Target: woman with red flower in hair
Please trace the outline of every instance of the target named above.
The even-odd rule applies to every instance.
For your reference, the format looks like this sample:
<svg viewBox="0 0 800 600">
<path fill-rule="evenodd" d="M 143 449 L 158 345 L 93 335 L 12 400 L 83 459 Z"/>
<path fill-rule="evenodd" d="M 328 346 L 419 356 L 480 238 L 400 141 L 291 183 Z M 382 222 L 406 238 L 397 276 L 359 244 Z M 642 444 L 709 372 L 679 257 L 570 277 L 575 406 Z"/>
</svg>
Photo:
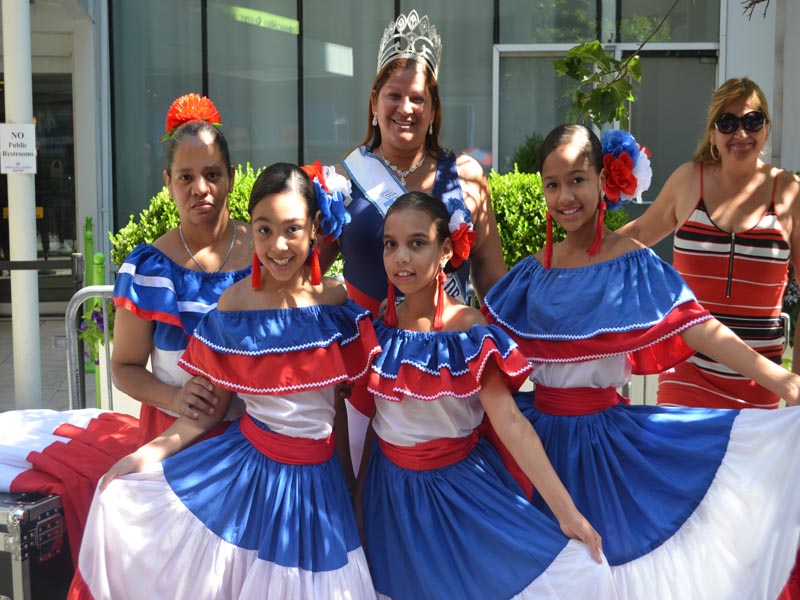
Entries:
<svg viewBox="0 0 800 600">
<path fill-rule="evenodd" d="M 648 181 L 648 155 L 627 132 L 607 132 L 602 145 L 593 132 L 580 125 L 560 125 L 547 136 L 541 148 L 540 167 L 548 216 L 566 230 L 566 238 L 519 262 L 486 296 L 483 307 L 488 319 L 506 329 L 533 366 L 534 393 L 517 393 L 517 405 L 534 426 L 552 464 L 579 509 L 600 533 L 619 598 L 776 598 L 788 576 L 800 541 L 800 505 L 795 497 L 800 485 L 800 471 L 794 467 L 800 455 L 800 407 L 777 411 L 738 411 L 631 405 L 616 392 L 633 374 L 659 373 L 699 351 L 757 381 L 791 404 L 800 403 L 800 378 L 758 354 L 700 305 L 680 275 L 641 243 L 604 228 L 605 195 L 624 201 L 635 198 Z M 536 489 L 531 501 L 543 510 L 549 510 Z"/>
<path fill-rule="evenodd" d="M 224 289 L 249 275 L 252 250 L 250 227 L 231 219 L 226 201 L 233 184 L 233 171 L 226 140 L 220 131 L 221 117 L 211 101 L 194 93 L 177 99 L 167 114 L 165 144 L 167 162 L 163 178 L 180 214 L 180 224 L 151 244 L 142 244 L 132 251 L 119 270 L 114 291 L 116 309 L 115 343 L 111 364 L 115 385 L 142 403 L 140 419 L 94 408 L 73 411 L 11 410 L 0 415 L 0 490 L 15 493 L 51 493 L 61 495 L 72 559 L 77 559 L 91 500 L 99 478 L 119 459 L 167 429 L 180 414 L 195 419 L 202 414 L 216 412 L 221 400 L 217 388 L 202 376 L 191 376 L 178 367 L 178 361 L 202 315 L 214 308 Z M 227 415 L 228 419 L 241 412 L 237 401 Z"/>
<path fill-rule="evenodd" d="M 196 419 L 202 413 L 213 414 L 220 400 L 213 385 L 203 376 L 191 377 L 177 366 L 178 360 L 200 318 L 213 308 L 222 292 L 230 285 L 248 275 L 253 251 L 250 232 L 246 224 L 231 218 L 226 198 L 233 187 L 234 172 L 226 139 L 220 130 L 221 118 L 211 99 L 188 93 L 174 101 L 167 114 L 164 140 L 167 164 L 163 174 L 166 186 L 177 207 L 181 223 L 151 244 L 142 244 L 133 250 L 119 270 L 114 292 L 117 313 L 115 325 L 115 345 L 111 362 L 112 376 L 117 387 L 142 403 L 138 444 L 144 444 L 165 430 L 179 414 Z"/>
</svg>

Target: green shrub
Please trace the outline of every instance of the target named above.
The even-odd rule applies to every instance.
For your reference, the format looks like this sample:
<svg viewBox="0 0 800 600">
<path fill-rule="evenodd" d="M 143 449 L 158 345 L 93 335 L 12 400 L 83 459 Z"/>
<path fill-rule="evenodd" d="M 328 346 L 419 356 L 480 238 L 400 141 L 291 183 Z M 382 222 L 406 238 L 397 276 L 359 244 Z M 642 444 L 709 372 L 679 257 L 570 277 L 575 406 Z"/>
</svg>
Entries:
<svg viewBox="0 0 800 600">
<path fill-rule="evenodd" d="M 546 234 L 546 207 L 539 173 L 522 173 L 515 164 L 514 172 L 500 174 L 492 170 L 487 179 L 503 248 L 505 263 L 510 268 L 522 259 L 534 253 L 544 245 Z M 628 221 L 628 215 L 622 207 L 616 211 L 608 211 L 605 217 L 606 225 L 613 231 Z M 554 221 L 554 240 L 558 241 L 564 238 L 564 230 Z"/>
<path fill-rule="evenodd" d="M 174 201 L 170 196 L 165 186 L 158 194 L 152 198 L 149 204 L 136 218 L 131 214 L 128 224 L 115 233 L 109 233 L 111 244 L 111 261 L 118 269 L 128 255 L 140 243 L 152 243 L 166 232 L 177 227 L 179 223 L 179 217 Z M 251 189 L 262 168 L 254 170 L 249 162 L 244 168 L 241 164 L 236 168 L 233 191 L 227 196 L 231 215 L 234 219 L 249 222 L 248 206 Z M 333 276 L 341 275 L 343 267 L 340 256 L 326 274 Z"/>
<path fill-rule="evenodd" d="M 517 165 L 520 172 L 525 173 L 535 173 L 538 171 L 539 157 L 541 146 L 544 140 L 542 136 L 535 132 L 530 135 L 526 136 L 524 140 L 514 151 L 512 157 L 512 162 Z"/>
</svg>

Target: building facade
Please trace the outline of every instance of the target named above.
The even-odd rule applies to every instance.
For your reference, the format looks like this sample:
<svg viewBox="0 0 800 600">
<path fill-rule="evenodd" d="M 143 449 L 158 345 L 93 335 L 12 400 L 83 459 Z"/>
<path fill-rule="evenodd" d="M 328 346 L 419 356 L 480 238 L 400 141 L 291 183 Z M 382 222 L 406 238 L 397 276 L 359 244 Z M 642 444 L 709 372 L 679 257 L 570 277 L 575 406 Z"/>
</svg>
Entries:
<svg viewBox="0 0 800 600">
<path fill-rule="evenodd" d="M 384 28 L 396 13 L 414 10 L 430 16 L 444 42 L 439 84 L 443 102 L 442 142 L 454 151 L 470 151 L 501 172 L 510 170 L 512 152 L 529 134 L 545 134 L 566 117 L 565 81 L 557 76 L 551 63 L 577 43 L 599 38 L 617 58 L 630 54 L 669 10 L 675 0 L 426 0 L 30 0 L 33 101 L 39 151 L 35 201 L 44 209 L 38 229 L 43 253 L 82 251 L 84 217 L 91 216 L 96 226 L 96 250 L 108 253 L 108 232 L 124 225 L 163 187 L 164 151 L 160 143 L 167 107 L 176 96 L 193 91 L 209 95 L 221 111 L 234 162 L 259 167 L 278 161 L 333 163 L 362 141 L 367 128 L 369 90 L 376 68 L 378 43 Z M 800 30 L 800 3 L 778 0 L 756 6 L 751 18 L 743 14 L 740 0 L 679 0 L 665 23 L 641 52 L 643 79 L 631 108 L 631 130 L 653 153 L 654 179 L 650 194 L 651 201 L 673 168 L 690 157 L 703 128 L 706 104 L 715 87 L 731 76 L 748 76 L 758 82 L 768 96 L 773 119 L 769 160 L 792 170 L 800 170 L 800 69 L 790 67 L 800 56 L 800 39 L 787 33 Z M 16 57 L 3 55 L 2 64 Z"/>
</svg>

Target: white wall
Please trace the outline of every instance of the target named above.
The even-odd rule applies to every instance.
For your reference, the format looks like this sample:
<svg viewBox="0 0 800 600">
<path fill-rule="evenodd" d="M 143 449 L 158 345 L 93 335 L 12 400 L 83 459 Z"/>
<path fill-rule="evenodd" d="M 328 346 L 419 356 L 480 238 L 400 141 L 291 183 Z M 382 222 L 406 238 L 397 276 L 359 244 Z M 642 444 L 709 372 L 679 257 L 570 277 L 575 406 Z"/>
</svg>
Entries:
<svg viewBox="0 0 800 600">
<path fill-rule="evenodd" d="M 781 151 L 781 165 L 785 168 L 800 172 L 800 38 L 797 34 L 800 29 L 800 4 L 795 0 L 778 0 L 785 6 L 783 27 L 785 32 L 784 43 L 783 86 L 782 136 Z"/>
<path fill-rule="evenodd" d="M 767 146 L 771 153 L 770 162 L 791 170 L 800 170 L 800 70 L 797 65 L 800 60 L 800 37 L 791 33 L 800 31 L 800 4 L 795 0 L 771 0 L 764 17 L 764 3 L 757 5 L 750 20 L 743 12 L 739 2 L 722 0 L 720 64 L 718 83 L 722 83 L 729 78 L 746 76 L 759 84 L 767 96 L 773 122 L 772 143 Z"/>
</svg>

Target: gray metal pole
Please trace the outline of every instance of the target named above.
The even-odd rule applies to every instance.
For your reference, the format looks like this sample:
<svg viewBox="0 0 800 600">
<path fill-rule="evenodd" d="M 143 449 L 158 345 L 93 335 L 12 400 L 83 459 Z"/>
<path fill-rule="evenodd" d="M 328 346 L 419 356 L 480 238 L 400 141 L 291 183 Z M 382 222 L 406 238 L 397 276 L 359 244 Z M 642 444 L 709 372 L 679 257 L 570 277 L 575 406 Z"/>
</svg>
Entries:
<svg viewBox="0 0 800 600">
<path fill-rule="evenodd" d="M 39 316 L 38 272 L 33 270 L 11 270 L 12 346 L 14 362 L 15 408 L 42 408 L 42 394 Z M 2 0 L 2 16 L 6 122 L 16 124 L 29 124 L 33 122 L 30 17 L 30 0 Z M 35 176 L 31 174 L 8 174 L 10 260 L 37 260 L 35 207 Z"/>
</svg>

